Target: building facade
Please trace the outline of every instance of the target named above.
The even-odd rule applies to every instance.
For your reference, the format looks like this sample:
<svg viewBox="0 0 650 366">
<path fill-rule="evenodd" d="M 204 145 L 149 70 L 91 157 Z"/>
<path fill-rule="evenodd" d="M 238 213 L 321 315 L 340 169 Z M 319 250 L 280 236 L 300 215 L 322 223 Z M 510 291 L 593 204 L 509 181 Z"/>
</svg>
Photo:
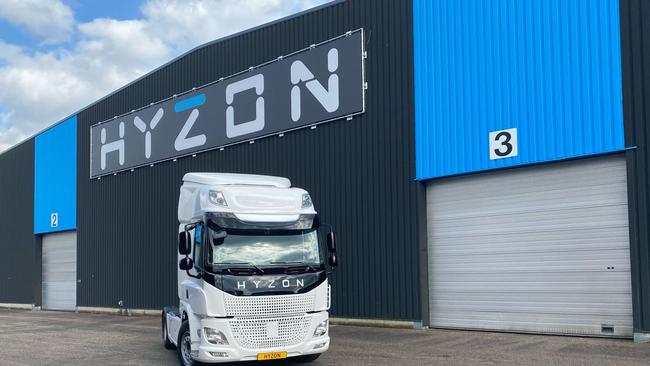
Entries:
<svg viewBox="0 0 650 366">
<path fill-rule="evenodd" d="M 333 315 L 337 317 L 410 321 L 416 326 L 642 338 L 650 331 L 650 255 L 648 251 L 648 193 L 645 120 L 646 92 L 644 35 L 649 36 L 650 6 L 639 0 L 560 1 L 542 0 L 528 2 L 343 0 L 200 46 L 100 100 L 0 155 L 0 249 L 0 304 L 31 304 L 47 309 L 72 310 L 90 307 L 156 309 L 176 302 L 177 201 L 182 175 L 193 170 L 278 175 L 309 191 L 320 214 L 337 231 L 341 263 L 333 279 Z"/>
</svg>

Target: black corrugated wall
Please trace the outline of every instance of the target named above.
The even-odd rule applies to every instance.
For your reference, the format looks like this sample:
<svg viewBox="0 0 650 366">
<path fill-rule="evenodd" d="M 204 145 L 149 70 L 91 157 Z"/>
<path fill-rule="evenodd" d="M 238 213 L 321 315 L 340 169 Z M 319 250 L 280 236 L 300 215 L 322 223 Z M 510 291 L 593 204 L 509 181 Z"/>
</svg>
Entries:
<svg viewBox="0 0 650 366">
<path fill-rule="evenodd" d="M 40 300 L 40 253 L 33 231 L 34 187 L 34 140 L 30 139 L 13 148 L 0 154 L 0 303 L 38 304 Z"/>
<path fill-rule="evenodd" d="M 627 152 L 628 172 L 628 188 L 630 220 L 630 232 L 634 320 L 635 331 L 646 332 L 650 331 L 650 200 L 649 192 L 650 186 L 650 135 L 648 129 L 648 119 L 650 111 L 650 2 L 643 0 L 621 0 L 621 23 L 624 113 L 626 145 L 637 147 Z"/>
<path fill-rule="evenodd" d="M 340 265 L 334 277 L 333 312 L 336 316 L 391 319 L 421 319 L 420 308 L 419 251 L 421 247 L 418 218 L 424 195 L 421 187 L 414 179 L 412 12 L 410 1 L 379 0 L 352 0 L 339 3 L 204 47 L 155 72 L 79 113 L 78 200 L 78 300 L 80 306 L 116 306 L 120 299 L 130 308 L 158 308 L 176 302 L 176 275 L 177 199 L 182 176 L 191 171 L 235 172 L 289 176 L 293 184 L 310 192 L 324 221 L 332 224 L 338 234 Z M 202 154 L 95 180 L 89 180 L 89 127 L 93 124 L 267 61 L 359 28 L 364 28 L 367 53 L 367 112 L 350 121 L 342 120 L 288 133 L 283 137 L 272 137 Z"/>
</svg>

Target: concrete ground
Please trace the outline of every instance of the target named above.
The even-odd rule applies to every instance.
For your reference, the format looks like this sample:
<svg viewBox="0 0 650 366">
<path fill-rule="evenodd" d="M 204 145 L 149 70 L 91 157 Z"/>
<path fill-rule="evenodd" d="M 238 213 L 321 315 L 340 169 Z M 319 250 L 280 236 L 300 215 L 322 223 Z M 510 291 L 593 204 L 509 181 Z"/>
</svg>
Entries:
<svg viewBox="0 0 650 366">
<path fill-rule="evenodd" d="M 332 345 L 329 351 L 312 365 L 513 365 L 650 365 L 650 344 L 635 344 L 629 340 L 622 340 L 442 330 L 405 330 L 333 326 L 331 330 Z M 160 326 L 158 317 L 125 317 L 104 315 L 0 310 L 0 366 L 31 365 L 177 365 L 175 351 L 164 350 L 160 342 Z M 272 362 L 265 365 L 290 366 L 292 362 Z"/>
</svg>

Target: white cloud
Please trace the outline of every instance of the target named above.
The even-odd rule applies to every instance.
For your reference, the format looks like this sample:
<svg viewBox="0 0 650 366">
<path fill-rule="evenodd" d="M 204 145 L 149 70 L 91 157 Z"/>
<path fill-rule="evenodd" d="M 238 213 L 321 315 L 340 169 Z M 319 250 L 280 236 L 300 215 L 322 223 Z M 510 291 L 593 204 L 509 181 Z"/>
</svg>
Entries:
<svg viewBox="0 0 650 366">
<path fill-rule="evenodd" d="M 143 18 L 129 20 L 99 19 L 76 25 L 75 29 L 77 41 L 68 47 L 61 47 L 45 52 L 26 49 L 0 40 L 0 151 L 9 147 L 155 68 L 176 56 L 198 45 L 287 15 L 322 3 L 326 0 L 149 0 L 142 5 Z M 0 0 L 0 4 L 14 2 L 6 0 Z"/>
<path fill-rule="evenodd" d="M 151 0 L 142 5 L 142 11 L 148 19 L 147 26 L 149 33 L 160 35 L 166 42 L 177 50 L 188 44 L 196 45 L 210 41 L 225 35 L 230 34 L 262 24 L 271 20 L 280 18 L 288 14 L 324 3 L 324 0 L 249 0 L 243 1 L 221 0 Z"/>
<path fill-rule="evenodd" d="M 54 44 L 64 42 L 68 40 L 72 33 L 74 25 L 73 11 L 60 0 L 0 0 L 0 18 L 15 25 L 23 27 L 32 34 L 43 38 L 43 43 L 48 44 Z"/>
</svg>

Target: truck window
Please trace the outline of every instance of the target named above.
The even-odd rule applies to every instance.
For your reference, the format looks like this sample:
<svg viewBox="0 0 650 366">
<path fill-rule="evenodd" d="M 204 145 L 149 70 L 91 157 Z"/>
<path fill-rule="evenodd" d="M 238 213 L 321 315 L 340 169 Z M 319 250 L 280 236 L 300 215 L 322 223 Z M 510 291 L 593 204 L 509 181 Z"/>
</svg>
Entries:
<svg viewBox="0 0 650 366">
<path fill-rule="evenodd" d="M 193 255 L 194 265 L 198 268 L 202 269 L 203 267 L 202 250 L 203 236 L 204 229 L 202 225 L 197 225 L 194 232 L 194 240 Z"/>
<path fill-rule="evenodd" d="M 271 231 L 233 230 L 228 229 L 227 236 L 212 241 L 207 260 L 209 264 L 252 263 L 256 265 L 271 265 L 285 263 L 304 263 L 317 266 L 321 265 L 325 259 L 322 250 L 321 252 L 316 230 L 279 230 Z M 218 234 L 211 231 L 213 237 Z"/>
</svg>

